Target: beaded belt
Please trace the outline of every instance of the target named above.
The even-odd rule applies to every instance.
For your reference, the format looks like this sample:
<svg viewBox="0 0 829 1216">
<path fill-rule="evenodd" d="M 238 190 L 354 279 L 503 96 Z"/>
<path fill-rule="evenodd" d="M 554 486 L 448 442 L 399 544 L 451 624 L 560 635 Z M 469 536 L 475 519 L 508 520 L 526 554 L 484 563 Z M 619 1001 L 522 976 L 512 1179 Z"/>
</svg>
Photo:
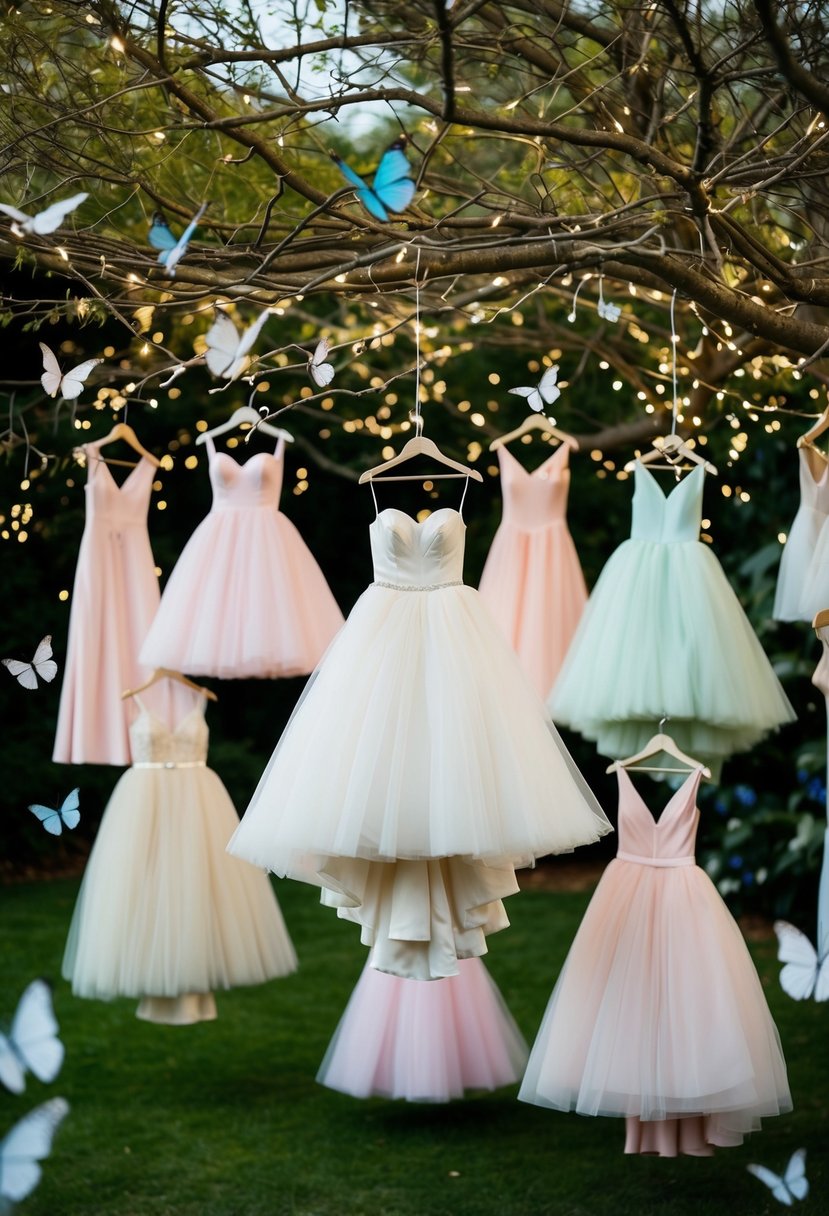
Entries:
<svg viewBox="0 0 829 1216">
<path fill-rule="evenodd" d="M 402 591 L 434 591 L 443 589 L 449 587 L 463 586 L 465 584 L 460 580 L 441 584 L 427 585 L 421 585 L 417 586 L 396 584 L 383 581 L 374 581 L 371 586 Z"/>
<path fill-rule="evenodd" d="M 694 855 L 678 857 L 648 857 L 629 853 L 619 850 L 616 855 L 618 859 L 638 864 L 659 867 L 694 866 L 696 862 Z"/>
<path fill-rule="evenodd" d="M 201 761 L 179 762 L 167 761 L 169 762 L 136 762 L 130 767 L 138 769 L 170 769 L 187 768 L 206 767 L 206 761 Z"/>
</svg>

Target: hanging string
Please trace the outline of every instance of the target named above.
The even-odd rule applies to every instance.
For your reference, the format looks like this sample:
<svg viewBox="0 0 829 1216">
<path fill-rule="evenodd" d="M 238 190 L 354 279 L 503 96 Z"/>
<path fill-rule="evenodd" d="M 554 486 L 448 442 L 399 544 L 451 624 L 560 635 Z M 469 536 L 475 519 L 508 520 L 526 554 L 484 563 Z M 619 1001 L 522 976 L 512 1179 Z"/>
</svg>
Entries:
<svg viewBox="0 0 829 1216">
<path fill-rule="evenodd" d="M 420 287 L 419 280 L 420 258 L 420 246 L 416 250 L 415 285 L 415 323 L 416 357 L 415 402 L 414 417 L 416 437 L 421 436 L 423 429 L 423 421 L 421 412 L 420 389 L 420 373 L 421 353 L 420 330 Z"/>
<path fill-rule="evenodd" d="M 676 435 L 677 431 L 678 399 L 677 378 L 677 351 L 678 337 L 675 327 L 675 308 L 677 289 L 674 289 L 671 299 L 670 311 L 672 388 L 673 394 L 671 435 Z"/>
</svg>

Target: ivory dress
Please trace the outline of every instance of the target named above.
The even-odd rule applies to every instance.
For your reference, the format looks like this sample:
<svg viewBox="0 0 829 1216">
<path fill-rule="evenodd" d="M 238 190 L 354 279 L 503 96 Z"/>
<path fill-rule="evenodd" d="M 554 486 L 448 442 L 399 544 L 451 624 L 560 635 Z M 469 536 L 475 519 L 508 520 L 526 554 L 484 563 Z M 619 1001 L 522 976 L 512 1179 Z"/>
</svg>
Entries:
<svg viewBox="0 0 829 1216">
<path fill-rule="evenodd" d="M 258 452 L 241 465 L 225 452 L 216 452 L 212 439 L 206 439 L 213 496 L 212 510 L 196 528 L 172 572 L 161 599 L 161 605 L 140 651 L 141 661 L 151 667 L 167 666 L 179 671 L 222 678 L 266 678 L 309 674 L 344 620 L 320 568 L 293 523 L 278 510 L 284 470 L 284 438 L 280 436 L 275 453 Z"/>
<path fill-rule="evenodd" d="M 713 1146 L 735 1146 L 766 1117 L 792 1109 L 779 1038 L 758 977 L 740 932 L 708 875 L 694 863 L 694 846 L 699 815 L 695 800 L 701 770 L 694 769 L 666 805 L 657 824 L 623 768 L 619 780 L 619 851 L 601 878 L 550 998 L 519 1094 L 520 1100 L 586 1115 L 624 1116 L 627 1121 L 626 1153 L 709 1155 Z"/>
<path fill-rule="evenodd" d="M 551 690 L 587 601 L 587 588 L 565 516 L 570 477 L 568 444 L 562 443 L 543 463 L 529 473 L 504 444 L 498 450 L 503 498 L 503 517 L 494 538 L 478 585 L 482 598 L 512 646 L 540 696 L 545 697 Z"/>
<path fill-rule="evenodd" d="M 141 709 L 131 727 L 134 763 L 120 778 L 107 806 L 86 869 L 73 916 L 63 962 L 63 973 L 77 996 L 104 999 L 122 996 L 143 997 L 137 1016 L 160 1022 L 183 1023 L 215 1017 L 212 990 L 257 983 L 293 972 L 297 960 L 270 884 L 265 874 L 227 855 L 226 842 L 239 821 L 218 774 L 205 766 L 208 736 L 202 697 L 172 730 L 136 698 Z"/>
<path fill-rule="evenodd" d="M 459 511 L 442 508 L 419 523 L 399 509 L 384 509 L 369 527 L 375 580 L 362 595 L 301 697 L 229 847 L 232 853 L 277 872 L 323 887 L 322 900 L 361 925 L 373 967 L 407 978 L 437 978 L 458 974 L 458 959 L 486 953 L 485 936 L 508 925 L 501 900 L 518 889 L 513 870 L 547 854 L 568 851 L 612 829 L 566 750 L 540 701 L 476 591 L 462 584 L 465 526 Z"/>
<path fill-rule="evenodd" d="M 461 1097 L 469 1090 L 492 1090 L 519 1081 L 527 1060 L 528 1048 L 498 989 L 480 958 L 460 959 L 458 974 L 429 984 L 389 975 L 366 964 L 330 1043 L 316 1078 L 321 1084 L 359 1098 L 372 1096 L 437 1103 Z"/>
<path fill-rule="evenodd" d="M 53 758 L 58 763 L 127 765 L 130 761 L 129 726 L 132 711 L 121 699 L 121 692 L 142 682 L 148 672 L 138 663 L 138 650 L 159 605 L 159 588 L 147 528 L 147 517 L 155 466 L 143 457 L 119 487 L 108 466 L 98 455 L 101 442 L 92 442 L 83 447 L 87 458 L 86 520 L 78 557 L 71 603 L 68 639 Z"/>
<path fill-rule="evenodd" d="M 773 612 L 773 619 L 787 621 L 811 620 L 817 611 L 829 605 L 829 565 L 824 548 L 824 573 L 822 579 L 818 573 L 821 561 L 816 552 L 820 536 L 829 516 L 829 462 L 802 446 L 798 451 L 800 491 L 801 500 L 782 553 Z M 820 600 L 825 595 L 827 603 L 818 603 L 811 612 L 807 610 L 807 601 Z M 823 545 L 829 548 L 829 528 Z M 816 478 L 814 469 L 820 468 L 820 476 Z"/>
<path fill-rule="evenodd" d="M 610 557 L 592 593 L 548 703 L 554 719 L 595 740 L 600 753 L 616 758 L 637 753 L 656 731 L 661 718 L 669 718 L 671 735 L 682 750 L 707 764 L 715 775 L 724 759 L 734 752 L 747 750 L 770 731 L 794 719 L 795 714 L 711 547 L 698 540 L 705 470 L 699 465 L 666 495 L 646 465 L 636 462 L 631 536 Z"/>
</svg>

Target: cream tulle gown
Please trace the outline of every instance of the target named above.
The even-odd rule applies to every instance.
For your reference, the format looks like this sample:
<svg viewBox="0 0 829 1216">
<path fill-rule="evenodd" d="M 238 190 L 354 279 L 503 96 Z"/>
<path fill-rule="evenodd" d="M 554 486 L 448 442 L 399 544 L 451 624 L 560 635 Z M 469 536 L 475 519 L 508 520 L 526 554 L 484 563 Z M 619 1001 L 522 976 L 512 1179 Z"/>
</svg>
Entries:
<svg viewBox="0 0 829 1216">
<path fill-rule="evenodd" d="M 545 697 L 553 686 L 587 600 L 586 584 L 565 516 L 570 477 L 568 444 L 564 443 L 532 472 L 528 472 L 504 444 L 498 450 L 503 498 L 503 518 L 495 535 L 478 585 L 482 598 L 512 646 L 540 696 Z"/>
<path fill-rule="evenodd" d="M 216 452 L 211 438 L 207 439 L 213 506 L 187 543 L 162 594 L 161 605 L 140 651 L 141 661 L 151 667 L 167 666 L 179 671 L 222 678 L 266 678 L 309 674 L 344 620 L 322 572 L 294 525 L 278 510 L 284 469 L 284 439 L 280 436 L 275 453 L 258 452 L 241 466 L 226 452 Z"/>
<path fill-rule="evenodd" d="M 135 762 L 120 779 L 107 806 L 86 869 L 70 928 L 62 970 L 77 996 L 104 999 L 120 996 L 141 997 L 138 1016 L 159 1022 L 186 1023 L 216 1016 L 212 990 L 259 983 L 296 969 L 296 957 L 267 875 L 227 855 L 226 842 L 239 821 L 220 778 L 205 765 L 208 736 L 202 697 L 172 730 L 139 701 L 140 712 L 130 728 Z"/>
<path fill-rule="evenodd" d="M 459 511 L 443 508 L 419 523 L 398 509 L 383 509 L 370 527 L 375 582 L 363 593 L 302 695 L 230 845 L 232 853 L 277 872 L 323 887 L 322 901 L 338 908 L 340 916 L 360 923 L 373 967 L 407 978 L 437 978 L 458 974 L 458 959 L 486 953 L 485 937 L 508 924 L 501 900 L 518 890 L 514 870 L 546 854 L 568 851 L 612 829 L 569 756 L 537 696 L 476 591 L 462 584 L 465 526 Z"/>
<path fill-rule="evenodd" d="M 138 650 L 159 605 L 159 588 L 147 530 L 147 515 L 156 467 L 143 457 L 120 486 L 99 454 L 99 441 L 84 446 L 87 461 L 86 520 L 78 557 L 71 603 L 68 640 L 53 758 L 56 762 L 125 765 L 130 762 L 129 727 L 132 712 L 121 700 L 122 691 L 141 682 L 147 672 L 138 663 Z"/>
<path fill-rule="evenodd" d="M 599 752 L 615 758 L 638 752 L 653 735 L 660 720 L 666 716 L 678 747 L 716 770 L 731 753 L 748 749 L 768 733 L 796 716 L 711 547 L 698 540 L 705 470 L 699 465 L 666 495 L 649 469 L 636 461 L 631 537 L 611 555 L 594 589 L 548 703 L 554 718 L 596 741 Z"/>
<path fill-rule="evenodd" d="M 815 612 L 829 604 L 829 561 L 824 557 L 825 569 L 822 592 L 817 571 L 820 564 L 816 551 L 821 533 L 829 515 L 829 462 L 805 446 L 798 449 L 800 492 L 801 500 L 782 553 L 773 612 L 773 619 L 787 621 L 811 620 Z M 826 604 L 821 603 L 810 612 L 806 608 L 806 599 L 819 599 L 822 593 L 826 595 Z M 824 544 L 829 546 L 829 528 Z"/>
<path fill-rule="evenodd" d="M 759 1127 L 761 1118 L 792 1109 L 779 1037 L 743 937 L 711 881 L 693 859 L 698 813 L 695 800 L 701 770 L 693 770 L 665 807 L 657 824 L 624 769 L 619 770 L 619 851 L 602 876 L 560 974 L 535 1041 L 519 1096 L 524 1101 L 586 1115 L 626 1116 L 626 1152 L 707 1155 L 712 1147 L 741 1144 L 744 1134 Z"/>
<path fill-rule="evenodd" d="M 316 1079 L 323 1085 L 359 1098 L 375 1096 L 412 1101 L 439 1103 L 462 1097 L 467 1090 L 492 1090 L 519 1081 L 527 1060 L 528 1048 L 495 983 L 479 958 L 459 960 L 459 974 L 430 983 L 388 975 L 366 964 L 328 1048 Z"/>
</svg>

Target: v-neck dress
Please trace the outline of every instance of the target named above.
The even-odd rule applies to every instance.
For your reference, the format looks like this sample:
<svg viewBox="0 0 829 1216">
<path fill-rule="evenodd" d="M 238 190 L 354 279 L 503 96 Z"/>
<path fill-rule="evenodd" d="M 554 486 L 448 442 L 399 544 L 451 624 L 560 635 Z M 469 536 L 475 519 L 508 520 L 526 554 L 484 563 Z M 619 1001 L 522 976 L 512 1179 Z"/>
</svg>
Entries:
<svg viewBox="0 0 829 1216">
<path fill-rule="evenodd" d="M 568 444 L 562 443 L 543 463 L 528 472 L 504 444 L 498 450 L 503 498 L 503 517 L 494 538 L 479 583 L 481 597 L 505 635 L 539 694 L 546 698 L 555 681 L 587 601 L 587 588 L 574 544 L 565 519 L 570 476 Z"/>
<path fill-rule="evenodd" d="M 619 770 L 619 850 L 600 880 L 557 981 L 534 1044 L 519 1095 L 520 1100 L 585 1115 L 624 1116 L 627 1120 L 626 1152 L 639 1153 L 709 1155 L 713 1146 L 734 1146 L 765 1117 L 787 1112 L 792 1106 L 779 1038 L 755 969 L 741 933 L 707 874 L 695 863 L 694 850 L 699 814 L 695 801 L 701 770 L 693 770 L 655 820 L 624 769 Z"/>
<path fill-rule="evenodd" d="M 140 651 L 141 661 L 151 667 L 167 667 L 192 674 L 229 678 L 268 678 L 309 674 L 341 625 L 343 617 L 324 576 L 294 524 L 279 510 L 284 468 L 284 439 L 280 436 L 275 453 L 259 452 L 241 465 L 226 452 L 216 452 L 211 438 L 207 442 L 213 499 L 211 510 L 189 539 L 165 587 L 158 612 Z"/>
<path fill-rule="evenodd" d="M 750 748 L 769 732 L 796 717 L 753 629 L 710 546 L 699 540 L 704 474 L 699 465 L 666 495 L 646 465 L 636 462 L 631 535 L 611 556 L 596 584 L 548 702 L 553 718 L 596 741 L 600 753 L 613 757 L 629 756 L 640 750 L 667 716 L 671 735 L 682 750 L 717 771 L 730 754 Z"/>
<path fill-rule="evenodd" d="M 77 563 L 71 602 L 68 638 L 53 759 L 59 763 L 126 765 L 131 761 L 129 726 L 132 710 L 120 700 L 123 691 L 142 682 L 147 671 L 138 661 L 138 651 L 159 605 L 159 588 L 147 528 L 147 517 L 155 466 L 143 457 L 121 485 L 116 482 L 107 464 L 98 456 L 99 442 L 84 445 L 87 460 L 86 517 Z"/>
</svg>

